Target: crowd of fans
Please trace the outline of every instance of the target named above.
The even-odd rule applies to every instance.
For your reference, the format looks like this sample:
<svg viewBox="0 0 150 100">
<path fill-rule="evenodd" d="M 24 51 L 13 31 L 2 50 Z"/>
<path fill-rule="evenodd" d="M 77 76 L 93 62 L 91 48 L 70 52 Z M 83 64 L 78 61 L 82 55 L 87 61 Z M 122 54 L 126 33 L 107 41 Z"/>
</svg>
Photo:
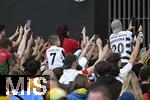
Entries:
<svg viewBox="0 0 150 100">
<path fill-rule="evenodd" d="M 128 30 L 123 31 L 122 27 L 122 23 L 118 20 L 114 20 L 111 25 L 113 32 L 109 38 L 109 42 L 107 44 L 103 44 L 102 40 L 98 34 L 93 35 L 89 41 L 86 34 L 86 29 L 84 26 L 81 32 L 82 33 L 81 40 L 79 41 L 69 37 L 70 32 L 68 26 L 64 24 L 61 24 L 56 27 L 56 33 L 49 36 L 49 40 L 45 40 L 41 37 L 35 37 L 33 32 L 31 34 L 31 28 L 27 28 L 27 25 L 23 26 L 18 26 L 15 33 L 10 37 L 5 37 L 5 25 L 0 25 L 0 75 L 39 75 L 44 76 L 47 80 L 47 85 L 46 83 L 47 90 L 46 94 L 42 96 L 37 96 L 32 93 L 29 95 L 22 95 L 12 96 L 8 97 L 12 100 L 20 100 L 18 99 L 27 100 L 31 99 L 38 100 L 102 100 L 150 100 L 150 49 L 147 49 L 147 51 L 143 52 L 143 48 L 141 51 L 141 46 L 144 38 L 142 34 L 143 27 L 140 25 L 135 35 L 132 31 L 133 27 L 130 22 Z M 38 91 L 43 91 L 41 90 L 37 88 Z M 30 86 L 32 92 L 32 86 Z M 135 43 L 133 46 L 133 42 Z"/>
</svg>

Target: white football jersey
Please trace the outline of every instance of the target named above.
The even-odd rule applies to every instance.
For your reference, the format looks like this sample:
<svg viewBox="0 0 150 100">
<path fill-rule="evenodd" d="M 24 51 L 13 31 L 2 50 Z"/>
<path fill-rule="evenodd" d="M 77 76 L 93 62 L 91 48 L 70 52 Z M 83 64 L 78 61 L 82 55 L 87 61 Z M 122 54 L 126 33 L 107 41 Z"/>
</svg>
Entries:
<svg viewBox="0 0 150 100">
<path fill-rule="evenodd" d="M 51 46 L 48 50 L 47 48 L 46 54 L 48 61 L 49 70 L 50 68 L 52 70 L 58 67 L 62 67 L 63 66 L 63 62 L 65 57 L 64 53 L 64 49 L 60 47 L 55 46 Z"/>
<path fill-rule="evenodd" d="M 109 38 L 110 42 L 110 44 L 112 51 L 116 53 L 120 53 L 121 55 L 121 59 L 122 63 L 127 63 L 130 58 L 132 50 L 132 43 L 133 41 L 132 32 L 128 31 L 120 31 L 120 32 L 113 34 L 111 34 Z"/>
</svg>

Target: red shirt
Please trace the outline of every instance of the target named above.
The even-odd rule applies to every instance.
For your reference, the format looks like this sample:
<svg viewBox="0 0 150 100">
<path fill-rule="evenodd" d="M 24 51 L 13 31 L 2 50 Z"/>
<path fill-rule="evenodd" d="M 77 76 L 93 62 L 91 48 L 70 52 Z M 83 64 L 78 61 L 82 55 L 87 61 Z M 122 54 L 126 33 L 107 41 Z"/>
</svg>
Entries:
<svg viewBox="0 0 150 100">
<path fill-rule="evenodd" d="M 144 99 L 142 100 L 150 100 L 150 93 L 144 93 Z"/>
<path fill-rule="evenodd" d="M 0 49 L 0 64 L 3 63 L 4 63 L 13 57 L 12 56 L 12 55 L 8 50 L 4 49 Z"/>
<path fill-rule="evenodd" d="M 65 51 L 65 55 L 67 55 L 67 56 L 72 54 L 74 50 L 77 50 L 75 49 L 79 48 L 79 42 L 77 40 L 70 38 L 64 38 L 62 45 L 62 47 L 63 47 Z"/>
</svg>

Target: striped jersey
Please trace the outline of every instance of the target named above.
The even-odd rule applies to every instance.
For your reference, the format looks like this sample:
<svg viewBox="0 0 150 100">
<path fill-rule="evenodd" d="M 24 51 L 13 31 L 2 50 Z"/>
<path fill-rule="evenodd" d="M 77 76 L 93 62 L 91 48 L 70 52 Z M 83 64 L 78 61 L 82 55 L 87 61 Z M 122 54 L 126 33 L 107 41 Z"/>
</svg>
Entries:
<svg viewBox="0 0 150 100">
<path fill-rule="evenodd" d="M 113 52 L 121 54 L 121 59 L 122 63 L 127 63 L 130 58 L 132 50 L 132 45 L 133 39 L 132 34 L 134 34 L 130 31 L 120 31 L 120 32 L 113 34 L 111 34 L 109 38 L 110 42 L 110 45 Z"/>
<path fill-rule="evenodd" d="M 47 48 L 46 54 L 48 61 L 48 63 L 49 69 L 53 69 L 52 70 L 58 67 L 62 67 L 63 66 L 63 62 L 65 57 L 64 53 L 64 49 L 60 47 L 55 46 L 51 46 L 48 50 Z"/>
</svg>

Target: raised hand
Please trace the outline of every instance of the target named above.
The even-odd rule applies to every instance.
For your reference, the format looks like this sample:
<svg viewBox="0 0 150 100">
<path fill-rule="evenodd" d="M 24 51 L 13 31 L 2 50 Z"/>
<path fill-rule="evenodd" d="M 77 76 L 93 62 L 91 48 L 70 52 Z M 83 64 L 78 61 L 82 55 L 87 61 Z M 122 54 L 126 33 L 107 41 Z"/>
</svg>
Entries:
<svg viewBox="0 0 150 100">
<path fill-rule="evenodd" d="M 86 28 L 84 26 L 81 33 L 84 35 L 86 35 Z"/>
<path fill-rule="evenodd" d="M 14 34 L 10 37 L 8 38 L 12 41 L 19 35 L 20 31 L 19 26 L 17 26 L 17 28 Z"/>
<path fill-rule="evenodd" d="M 25 23 L 24 30 L 24 34 L 29 34 L 29 32 L 31 29 L 32 28 L 27 29 L 27 25 Z"/>
<path fill-rule="evenodd" d="M 28 39 L 28 44 L 31 45 L 33 44 L 33 33 L 32 33 L 29 40 Z"/>
<path fill-rule="evenodd" d="M 39 46 L 41 39 L 39 36 L 36 40 L 35 38 L 35 41 L 34 41 L 36 45 L 38 45 Z"/>
<path fill-rule="evenodd" d="M 139 35 L 141 34 L 139 34 L 136 39 L 136 43 L 143 43 L 143 38 Z"/>
<path fill-rule="evenodd" d="M 19 35 L 20 30 L 19 32 L 19 26 L 17 26 L 17 28 L 15 32 L 16 37 L 18 35 Z"/>
<path fill-rule="evenodd" d="M 142 32 L 143 30 L 143 28 L 141 24 L 138 29 L 139 32 Z"/>
<path fill-rule="evenodd" d="M 44 52 L 48 47 L 47 48 L 48 42 L 46 42 L 46 44 L 45 42 L 41 51 L 42 52 Z"/>
<path fill-rule="evenodd" d="M 98 46 L 102 46 L 102 41 L 99 37 L 96 41 L 96 45 Z"/>
<path fill-rule="evenodd" d="M 130 31 L 136 27 L 134 26 L 132 26 L 131 21 L 128 27 L 128 31 Z"/>
<path fill-rule="evenodd" d="M 24 29 L 22 28 L 24 27 L 20 26 L 19 33 L 22 34 L 23 34 Z"/>
<path fill-rule="evenodd" d="M 82 32 L 81 32 L 83 37 L 83 41 L 86 45 L 88 41 L 87 42 L 86 35 L 86 29 L 87 28 L 83 27 Z"/>
<path fill-rule="evenodd" d="M 106 44 L 103 49 L 103 51 L 107 51 L 111 49 L 109 47 L 108 44 Z"/>
<path fill-rule="evenodd" d="M 93 44 L 93 42 L 95 39 L 95 35 L 93 35 L 93 37 L 87 42 L 86 47 L 88 47 Z"/>
<path fill-rule="evenodd" d="M 44 45 L 44 39 L 40 39 L 39 49 L 40 48 Z"/>
<path fill-rule="evenodd" d="M 88 43 L 92 43 L 95 39 L 95 35 L 91 36 L 93 37 L 88 41 Z"/>
</svg>

